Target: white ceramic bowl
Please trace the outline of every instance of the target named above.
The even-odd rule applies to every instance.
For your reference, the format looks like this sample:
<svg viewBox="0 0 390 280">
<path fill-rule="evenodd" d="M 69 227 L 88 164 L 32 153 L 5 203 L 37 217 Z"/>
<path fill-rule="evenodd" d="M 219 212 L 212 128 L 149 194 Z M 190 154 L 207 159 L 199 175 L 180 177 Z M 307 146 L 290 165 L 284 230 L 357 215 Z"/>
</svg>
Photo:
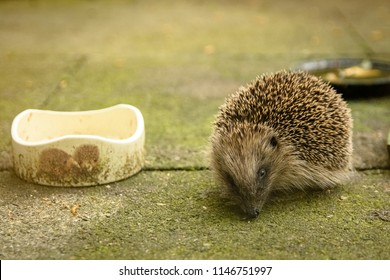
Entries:
<svg viewBox="0 0 390 280">
<path fill-rule="evenodd" d="M 73 112 L 63 112 L 29 109 L 18 114 L 13 121 L 11 130 L 15 172 L 22 178 L 27 181 L 50 186 L 87 186 L 108 183 L 126 178 L 140 171 L 144 163 L 144 140 L 145 136 L 143 116 L 137 108 L 130 105 L 121 104 L 100 110 Z"/>
</svg>

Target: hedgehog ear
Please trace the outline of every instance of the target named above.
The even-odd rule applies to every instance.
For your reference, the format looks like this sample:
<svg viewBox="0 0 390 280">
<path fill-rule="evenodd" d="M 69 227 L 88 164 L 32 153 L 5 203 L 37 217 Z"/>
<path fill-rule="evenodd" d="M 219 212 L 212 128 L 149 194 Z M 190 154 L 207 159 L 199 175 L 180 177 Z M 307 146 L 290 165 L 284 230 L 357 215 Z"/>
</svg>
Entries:
<svg viewBox="0 0 390 280">
<path fill-rule="evenodd" d="M 276 137 L 274 136 L 272 136 L 270 140 L 270 143 L 273 148 L 276 148 L 278 144 L 278 141 Z"/>
</svg>

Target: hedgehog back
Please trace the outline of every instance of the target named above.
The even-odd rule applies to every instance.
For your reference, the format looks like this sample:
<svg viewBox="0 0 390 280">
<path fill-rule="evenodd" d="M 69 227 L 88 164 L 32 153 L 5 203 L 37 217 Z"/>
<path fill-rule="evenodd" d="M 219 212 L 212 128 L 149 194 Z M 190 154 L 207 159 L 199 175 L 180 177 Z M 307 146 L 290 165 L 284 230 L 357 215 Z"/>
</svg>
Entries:
<svg viewBox="0 0 390 280">
<path fill-rule="evenodd" d="M 261 76 L 226 99 L 225 104 L 221 108 L 215 124 L 217 131 L 227 129 L 235 122 L 246 122 L 252 124 L 254 130 L 261 125 L 271 127 L 282 140 L 294 147 L 300 159 L 305 160 L 316 165 L 320 165 L 330 170 L 344 169 L 350 165 L 350 158 L 352 151 L 352 122 L 351 113 L 346 103 L 338 93 L 325 81 L 304 72 L 295 72 L 281 71 L 273 74 Z"/>
</svg>

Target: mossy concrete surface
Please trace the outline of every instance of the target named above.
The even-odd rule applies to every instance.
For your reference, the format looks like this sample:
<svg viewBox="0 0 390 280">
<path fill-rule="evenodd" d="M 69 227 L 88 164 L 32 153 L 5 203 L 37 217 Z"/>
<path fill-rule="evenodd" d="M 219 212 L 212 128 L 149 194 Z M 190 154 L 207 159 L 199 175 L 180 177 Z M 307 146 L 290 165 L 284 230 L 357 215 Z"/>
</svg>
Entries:
<svg viewBox="0 0 390 280">
<path fill-rule="evenodd" d="M 246 220 L 234 205 L 221 195 L 211 179 L 210 171 L 147 171 L 125 181 L 97 187 L 70 189 L 43 187 L 24 183 L 16 178 L 10 171 L 1 176 L 0 190 L 11 202 L 1 208 L 4 212 L 0 231 L 3 240 L 1 258 L 44 259 L 49 258 L 62 259 L 239 259 L 388 259 L 390 238 L 388 234 L 390 217 L 388 206 L 390 187 L 389 179 L 390 173 L 382 170 L 361 172 L 358 184 L 354 183 L 325 192 L 275 194 L 265 206 L 258 220 Z M 16 185 L 11 189 L 7 185 L 11 179 Z"/>
<path fill-rule="evenodd" d="M 265 206 L 257 220 L 244 220 L 238 208 L 222 195 L 208 168 L 208 140 L 213 119 L 225 97 L 262 73 L 291 68 L 302 60 L 335 57 L 362 57 L 368 53 L 374 58 L 390 60 L 390 5 L 385 0 L 363 1 L 218 1 L 44 1 L 0 1 L 0 171 L 0 259 L 287 259 L 390 259 L 390 187 L 389 156 L 386 145 L 386 139 L 390 126 L 390 96 L 348 101 L 354 118 L 354 165 L 357 170 L 355 179 L 348 184 L 325 192 L 275 194 Z M 146 165 L 142 172 L 126 180 L 101 186 L 82 188 L 55 188 L 29 184 L 17 178 L 12 167 L 10 126 L 15 115 L 27 108 L 74 111 L 104 108 L 119 103 L 136 105 L 144 114 L 146 129 Z"/>
</svg>

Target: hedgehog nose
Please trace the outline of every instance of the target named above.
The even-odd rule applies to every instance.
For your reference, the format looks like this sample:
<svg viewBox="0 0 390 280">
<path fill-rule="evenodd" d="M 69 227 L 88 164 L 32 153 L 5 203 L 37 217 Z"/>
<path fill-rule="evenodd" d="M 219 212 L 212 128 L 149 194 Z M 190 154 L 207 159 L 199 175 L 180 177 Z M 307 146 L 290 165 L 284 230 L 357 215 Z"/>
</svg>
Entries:
<svg viewBox="0 0 390 280">
<path fill-rule="evenodd" d="M 250 209 L 252 210 L 248 212 L 248 214 L 249 218 L 253 218 L 253 219 L 258 217 L 260 213 L 260 210 L 257 208 L 253 208 L 255 209 Z"/>
</svg>

